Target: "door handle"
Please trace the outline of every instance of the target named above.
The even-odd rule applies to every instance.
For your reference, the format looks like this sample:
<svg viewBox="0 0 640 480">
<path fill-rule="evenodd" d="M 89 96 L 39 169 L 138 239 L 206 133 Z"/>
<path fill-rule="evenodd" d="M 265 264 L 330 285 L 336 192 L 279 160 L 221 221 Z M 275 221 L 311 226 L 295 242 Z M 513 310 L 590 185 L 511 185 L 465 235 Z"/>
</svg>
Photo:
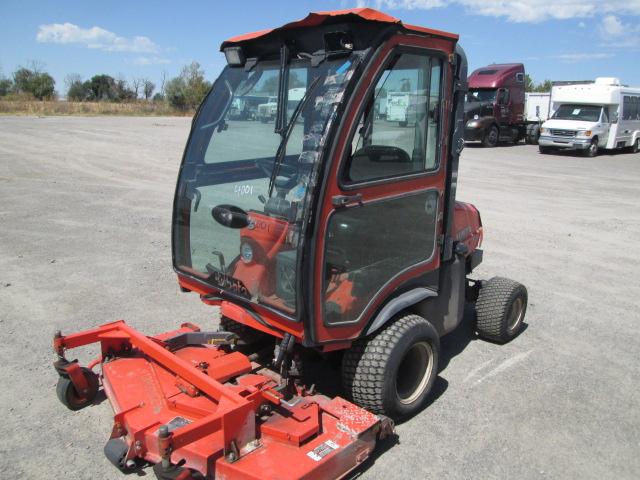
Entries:
<svg viewBox="0 0 640 480">
<path fill-rule="evenodd" d="M 345 207 L 348 204 L 352 202 L 362 203 L 362 195 L 363 194 L 359 193 L 354 195 L 336 195 L 332 197 L 332 205 L 337 208 Z"/>
</svg>

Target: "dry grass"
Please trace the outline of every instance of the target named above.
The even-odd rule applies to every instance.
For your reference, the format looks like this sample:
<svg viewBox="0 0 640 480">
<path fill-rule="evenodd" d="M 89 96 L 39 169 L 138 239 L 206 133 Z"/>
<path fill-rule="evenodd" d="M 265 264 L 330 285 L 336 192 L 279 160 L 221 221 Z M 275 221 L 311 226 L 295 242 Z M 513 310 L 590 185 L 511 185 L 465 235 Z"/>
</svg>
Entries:
<svg viewBox="0 0 640 480">
<path fill-rule="evenodd" d="M 69 115 L 85 115 L 89 116 L 108 115 L 151 116 L 192 116 L 194 112 L 176 110 L 164 102 L 151 102 L 141 101 L 130 103 L 90 102 L 44 101 L 14 99 L 16 100 L 0 100 L 0 115 L 39 115 L 46 116 Z"/>
</svg>

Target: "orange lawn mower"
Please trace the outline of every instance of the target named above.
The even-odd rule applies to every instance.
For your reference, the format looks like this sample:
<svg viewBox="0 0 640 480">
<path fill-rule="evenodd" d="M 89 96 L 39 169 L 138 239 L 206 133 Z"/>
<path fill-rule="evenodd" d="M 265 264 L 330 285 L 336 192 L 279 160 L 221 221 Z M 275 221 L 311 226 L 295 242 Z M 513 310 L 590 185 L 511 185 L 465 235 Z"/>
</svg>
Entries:
<svg viewBox="0 0 640 480">
<path fill-rule="evenodd" d="M 220 331 L 204 331 L 192 323 L 149 337 L 120 321 L 54 339 L 59 400 L 73 411 L 90 406 L 102 387 L 114 410 L 113 428 L 104 453 L 124 473 L 151 464 L 158 479 L 342 479 L 372 454 L 377 441 L 393 432 L 393 421 L 410 417 L 425 407 L 438 372 L 440 338 L 461 324 L 465 302 L 476 302 L 476 330 L 480 336 L 502 344 L 520 333 L 527 304 L 526 287 L 502 277 L 480 282 L 468 277 L 481 260 L 482 223 L 476 207 L 456 200 L 458 163 L 463 144 L 467 60 L 455 34 L 406 24 L 375 10 L 366 8 L 309 14 L 307 18 L 272 29 L 231 38 L 221 45 L 228 64 L 197 111 L 184 154 L 174 199 L 172 246 L 174 266 L 182 291 L 198 293 L 204 303 L 220 307 Z M 341 362 L 342 397 L 329 398 L 303 382 L 303 368 L 308 352 Z M 85 368 L 65 358 L 66 350 L 98 342 L 101 355 Z"/>
</svg>

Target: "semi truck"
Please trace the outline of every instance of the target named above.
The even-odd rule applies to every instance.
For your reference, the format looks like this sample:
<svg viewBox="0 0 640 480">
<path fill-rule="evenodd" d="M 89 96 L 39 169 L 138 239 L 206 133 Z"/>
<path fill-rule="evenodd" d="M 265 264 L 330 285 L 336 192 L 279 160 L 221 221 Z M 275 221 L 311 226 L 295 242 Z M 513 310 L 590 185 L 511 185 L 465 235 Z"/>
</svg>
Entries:
<svg viewBox="0 0 640 480">
<path fill-rule="evenodd" d="M 479 141 L 484 147 L 496 147 L 500 141 L 516 143 L 523 139 L 530 143 L 537 143 L 540 125 L 548 118 L 550 98 L 550 93 L 525 93 L 525 69 L 522 63 L 510 63 L 508 64 L 493 64 L 477 69 L 469 76 L 468 89 L 465 106 L 465 141 Z"/>
<path fill-rule="evenodd" d="M 585 156 L 596 157 L 601 149 L 626 149 L 634 154 L 640 151 L 640 88 L 632 88 L 621 84 L 619 78 L 607 77 L 598 77 L 593 83 L 583 84 L 555 85 L 552 89 L 551 105 L 552 115 L 542 126 L 540 131 L 539 148 L 541 153 L 550 153 L 560 150 L 580 150 Z"/>
</svg>

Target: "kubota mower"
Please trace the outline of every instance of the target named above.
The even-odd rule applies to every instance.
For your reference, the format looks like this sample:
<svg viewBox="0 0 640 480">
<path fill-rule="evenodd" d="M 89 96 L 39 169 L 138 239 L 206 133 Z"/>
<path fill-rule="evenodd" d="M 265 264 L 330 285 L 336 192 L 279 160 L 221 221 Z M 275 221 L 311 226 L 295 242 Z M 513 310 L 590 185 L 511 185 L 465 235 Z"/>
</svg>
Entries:
<svg viewBox="0 0 640 480">
<path fill-rule="evenodd" d="M 502 277 L 483 282 L 467 278 L 483 257 L 479 248 L 483 233 L 479 212 L 471 205 L 455 201 L 458 159 L 463 146 L 463 105 L 468 64 L 454 34 L 410 25 L 371 9 L 315 13 L 282 27 L 232 38 L 221 45 L 228 63 L 196 114 L 183 158 L 174 200 L 172 249 L 174 266 L 182 291 L 198 293 L 204 303 L 220 307 L 220 331 L 204 331 L 190 323 L 160 335 L 146 336 L 120 321 L 79 333 L 54 337 L 59 400 L 73 411 L 91 405 L 102 387 L 115 412 L 111 436 L 104 449 L 108 459 L 125 472 L 150 463 L 159 479 L 254 479 L 341 478 L 368 458 L 379 439 L 393 431 L 393 419 L 406 418 L 424 407 L 437 374 L 441 338 L 461 323 L 465 302 L 476 303 L 478 335 L 502 343 L 519 334 L 528 301 L 525 287 Z M 331 399 L 304 385 L 302 367 L 310 350 L 321 356 L 341 359 L 344 396 Z M 65 358 L 67 349 L 98 343 L 101 355 L 85 368 Z M 270 113 L 259 118 L 251 108 Z"/>
</svg>

